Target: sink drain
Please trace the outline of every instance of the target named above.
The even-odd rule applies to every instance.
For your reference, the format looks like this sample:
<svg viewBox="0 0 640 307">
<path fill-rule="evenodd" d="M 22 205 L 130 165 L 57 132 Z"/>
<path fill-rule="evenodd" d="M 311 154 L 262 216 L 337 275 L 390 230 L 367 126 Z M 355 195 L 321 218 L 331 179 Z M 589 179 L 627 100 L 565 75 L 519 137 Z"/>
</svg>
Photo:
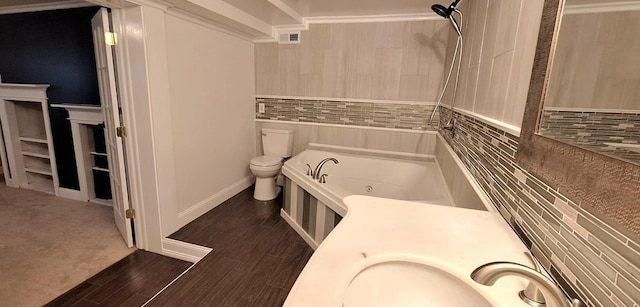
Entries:
<svg viewBox="0 0 640 307">
<path fill-rule="evenodd" d="M 368 186 L 365 187 L 366 192 L 370 193 L 371 192 L 373 191 L 373 187 L 368 185 Z"/>
</svg>

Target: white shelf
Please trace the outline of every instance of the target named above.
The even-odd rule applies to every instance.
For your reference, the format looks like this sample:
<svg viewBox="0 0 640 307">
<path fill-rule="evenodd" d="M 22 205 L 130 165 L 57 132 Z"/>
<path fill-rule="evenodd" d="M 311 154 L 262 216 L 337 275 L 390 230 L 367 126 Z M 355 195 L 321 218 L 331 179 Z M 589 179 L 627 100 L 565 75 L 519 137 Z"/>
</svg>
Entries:
<svg viewBox="0 0 640 307">
<path fill-rule="evenodd" d="M 98 156 L 102 156 L 107 157 L 107 153 L 103 153 L 92 151 L 93 152 L 89 152 L 93 155 Z"/>
<path fill-rule="evenodd" d="M 13 187 L 19 187 L 57 194 L 59 186 L 56 163 L 55 153 L 50 145 L 52 137 L 46 91 L 49 85 L 9 84 L 0 83 L 0 119 L 3 123 L 3 135 L 8 164 L 11 173 L 7 181 Z"/>
<path fill-rule="evenodd" d="M 46 159 L 50 159 L 50 156 L 47 154 L 34 153 L 34 152 L 23 151 L 22 154 L 22 155 L 27 156 L 41 158 Z"/>
<path fill-rule="evenodd" d="M 33 173 L 50 176 L 53 176 L 52 172 L 50 169 L 31 167 L 25 167 L 25 172 Z"/>
<path fill-rule="evenodd" d="M 110 172 L 109 169 L 99 167 L 95 166 L 91 168 L 94 170 L 108 173 Z"/>
<path fill-rule="evenodd" d="M 19 140 L 22 141 L 35 143 L 48 144 L 48 143 L 47 139 L 36 138 L 30 137 L 20 137 Z"/>
</svg>

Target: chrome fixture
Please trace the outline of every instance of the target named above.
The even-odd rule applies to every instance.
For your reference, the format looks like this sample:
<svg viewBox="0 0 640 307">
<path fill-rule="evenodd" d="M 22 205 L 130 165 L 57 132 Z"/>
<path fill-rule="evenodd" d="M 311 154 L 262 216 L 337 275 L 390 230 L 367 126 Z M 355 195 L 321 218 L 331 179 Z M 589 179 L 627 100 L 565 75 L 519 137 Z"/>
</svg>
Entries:
<svg viewBox="0 0 640 307">
<path fill-rule="evenodd" d="M 306 164 L 307 168 L 307 174 L 305 175 L 309 176 L 313 176 L 314 174 L 314 173 L 310 165 L 308 164 Z"/>
<path fill-rule="evenodd" d="M 536 284 L 530 281 L 526 288 L 518 293 L 521 300 L 530 305 L 535 307 L 542 306 L 546 306 L 544 296 L 541 291 Z M 533 262 L 535 271 L 541 274 L 542 270 L 541 266 L 532 254 L 531 252 L 527 251 L 525 253 L 530 259 Z"/>
<path fill-rule="evenodd" d="M 334 158 L 325 158 L 318 164 L 312 174 L 312 178 L 318 180 L 320 177 L 320 172 L 322 167 L 326 162 L 331 161 L 337 164 L 340 162 L 336 159 Z"/>
<path fill-rule="evenodd" d="M 436 113 L 442 102 L 442 100 L 449 84 L 456 58 L 458 61 L 456 76 L 451 104 L 451 116 L 445 125 L 442 129 L 454 132 L 456 123 L 454 110 L 458 87 L 463 53 L 463 36 L 462 32 L 463 22 L 463 15 L 461 11 L 457 9 L 457 6 L 461 0 L 454 0 L 448 7 L 438 4 L 436 4 L 431 7 L 434 12 L 440 16 L 449 20 L 451 23 L 458 36 L 451 63 L 445 83 L 437 101 L 436 105 L 430 117 L 428 124 L 431 125 Z M 453 15 L 455 11 L 459 16 L 460 23 L 457 22 Z"/>
<path fill-rule="evenodd" d="M 437 4 L 431 6 L 431 7 L 434 12 L 442 17 L 447 18 L 455 11 L 457 6 L 461 0 L 456 0 L 450 4 L 449 7 L 444 7 L 443 5 Z"/>
<path fill-rule="evenodd" d="M 327 174 L 322 174 L 319 179 L 319 182 L 322 184 L 326 183 L 326 177 L 330 176 Z"/>
<path fill-rule="evenodd" d="M 557 285 L 551 280 L 535 270 L 520 264 L 509 262 L 491 262 L 483 265 L 475 269 L 471 274 L 471 278 L 478 283 L 489 286 L 493 285 L 501 277 L 513 275 L 523 277 L 536 285 L 542 293 L 546 301 L 554 301 L 554 306 L 565 307 L 586 307 L 581 301 L 577 299 L 570 301 L 567 298 Z"/>
</svg>

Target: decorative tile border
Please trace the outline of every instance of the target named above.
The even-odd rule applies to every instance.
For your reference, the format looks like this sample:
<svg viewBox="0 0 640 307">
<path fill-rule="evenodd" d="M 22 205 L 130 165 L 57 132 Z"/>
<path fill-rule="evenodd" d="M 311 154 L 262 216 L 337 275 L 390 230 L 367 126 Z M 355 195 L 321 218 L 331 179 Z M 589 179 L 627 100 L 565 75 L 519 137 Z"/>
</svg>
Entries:
<svg viewBox="0 0 640 307">
<path fill-rule="evenodd" d="M 622 113 L 574 111 L 562 110 L 545 110 L 543 114 L 543 119 L 541 127 L 541 134 L 554 139 L 583 147 L 592 150 L 607 154 L 618 156 L 636 162 L 640 162 L 640 153 L 604 144 L 608 143 L 640 144 L 640 113 Z"/>
<path fill-rule="evenodd" d="M 429 127 L 428 122 L 435 105 L 403 103 L 391 103 L 361 102 L 333 100 L 290 99 L 270 98 L 256 98 L 256 119 L 298 122 L 306 122 L 343 125 L 418 130 L 435 130 L 434 126 L 439 122 L 437 114 L 433 121 L 433 125 Z M 264 103 L 265 112 L 260 114 L 258 105 Z"/>
<path fill-rule="evenodd" d="M 529 243 L 532 250 L 541 261 L 544 266 L 570 296 L 580 298 L 589 306 L 639 306 L 640 298 L 640 245 L 611 227 L 557 191 L 551 188 L 517 165 L 515 158 L 519 138 L 471 117 L 456 113 L 457 127 L 454 136 L 449 132 L 444 132 L 444 137 L 458 155 L 496 207 L 517 232 L 521 231 L 527 237 L 523 240 Z M 442 122 L 449 118 L 451 111 L 444 108 L 440 110 Z"/>
</svg>

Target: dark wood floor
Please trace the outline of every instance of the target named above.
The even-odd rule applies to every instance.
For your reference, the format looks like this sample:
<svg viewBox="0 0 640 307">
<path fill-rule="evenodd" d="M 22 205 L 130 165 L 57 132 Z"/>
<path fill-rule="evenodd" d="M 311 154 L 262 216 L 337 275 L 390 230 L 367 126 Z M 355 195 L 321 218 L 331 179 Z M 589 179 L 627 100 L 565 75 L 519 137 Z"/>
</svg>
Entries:
<svg viewBox="0 0 640 307">
<path fill-rule="evenodd" d="M 190 270 L 150 302 L 147 306 L 281 306 L 296 279 L 311 256 L 313 251 L 286 223 L 278 214 L 282 203 L 281 198 L 267 202 L 257 201 L 252 198 L 253 189 L 247 189 L 184 227 L 170 236 L 170 238 L 209 247 L 214 249 Z M 166 257 L 140 251 L 131 256 L 135 259 L 125 259 L 87 281 L 49 304 L 54 306 L 78 304 L 84 306 L 139 306 L 155 293 L 163 287 L 161 286 L 154 292 L 146 288 L 142 290 L 134 286 L 148 283 L 161 284 L 158 271 L 165 271 L 158 262 L 165 263 L 160 258 L 145 265 L 147 273 L 136 278 L 144 268 L 127 264 L 136 260 L 135 255 L 150 254 L 159 257 Z M 131 286 L 117 289 L 118 285 L 126 284 L 132 279 Z M 181 268 L 185 269 L 190 264 L 185 262 Z M 96 292 L 100 288 L 108 292 Z"/>
<path fill-rule="evenodd" d="M 314 251 L 286 223 L 279 215 L 282 202 L 280 198 L 269 202 L 255 201 L 252 196 L 252 189 L 247 189 L 173 234 L 169 238 L 210 247 L 214 250 L 199 262 L 179 280 L 153 300 L 147 306 L 281 306 L 293 284 L 311 256 Z"/>
<path fill-rule="evenodd" d="M 52 301 L 44 306 L 141 306 L 163 288 L 188 268 L 192 263 L 140 250 L 138 250 Z"/>
</svg>

